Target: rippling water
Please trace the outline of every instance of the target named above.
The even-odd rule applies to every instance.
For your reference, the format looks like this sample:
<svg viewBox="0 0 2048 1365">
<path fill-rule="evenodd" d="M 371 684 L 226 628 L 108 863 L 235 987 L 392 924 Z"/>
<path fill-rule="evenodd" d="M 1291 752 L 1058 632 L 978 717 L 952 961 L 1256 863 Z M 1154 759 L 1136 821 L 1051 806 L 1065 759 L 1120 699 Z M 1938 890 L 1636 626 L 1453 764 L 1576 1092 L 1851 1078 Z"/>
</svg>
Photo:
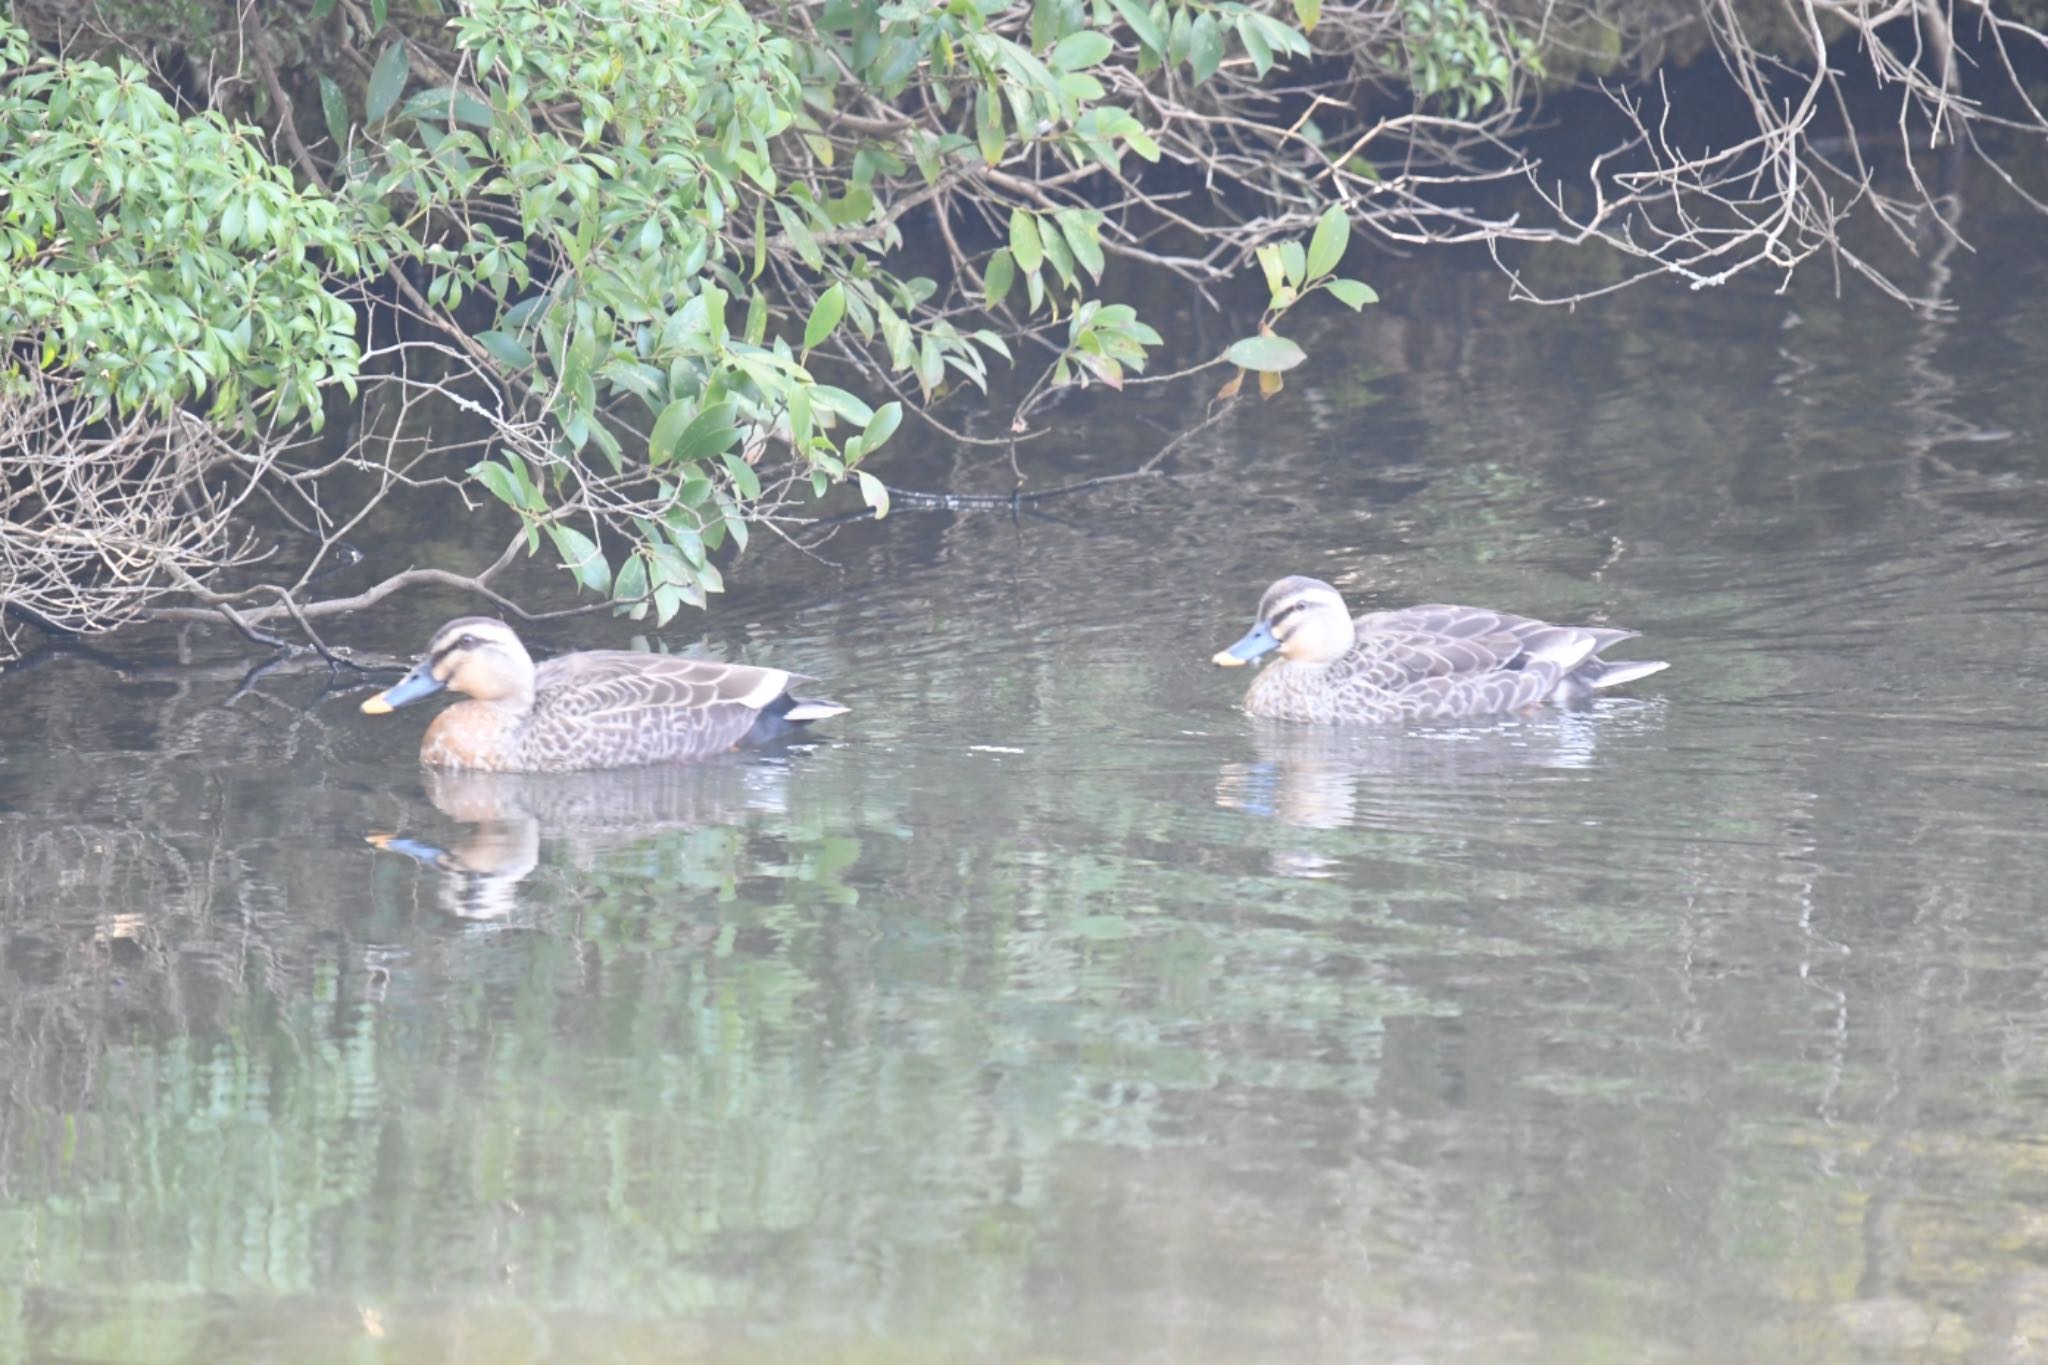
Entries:
<svg viewBox="0 0 2048 1365">
<path fill-rule="evenodd" d="M 675 771 L 561 779 L 438 780 L 414 766 L 419 715 L 370 720 L 321 678 L 271 678 L 239 691 L 232 643 L 206 633 L 121 640 L 121 669 L 62 654 L 0 678 L 0 1359 L 1326 1361 L 2009 1359 L 2048 1334 L 2048 930 L 2043 927 L 2048 480 L 2041 469 L 2048 271 L 2034 222 L 1990 221 L 1935 280 L 1954 310 L 1925 316 L 1864 295 L 1634 292 L 1573 314 L 1505 306 L 1497 276 L 1387 263 L 1372 271 L 1388 306 L 1328 323 L 1284 395 L 1193 442 L 1162 481 L 1116 485 L 1018 518 L 904 513 L 832 540 L 833 570 L 785 551 L 748 562 L 732 595 L 664 643 L 809 671 L 856 709 L 791 753 Z M 1671 669 L 1582 714 L 1348 735 L 1252 722 L 1234 708 L 1246 679 L 1202 662 L 1243 628 L 1265 582 L 1289 571 L 1329 577 L 1359 609 L 1442 598 L 1635 627 Z M 1072 404 L 1040 485 L 1130 466 L 1186 417 L 1185 394 Z M 906 447 L 885 472 L 905 485 L 1006 487 L 979 455 Z M 414 648 L 450 602 L 351 624 L 363 644 Z M 536 636 L 544 650 L 621 642 L 625 626 L 587 619 Z"/>
</svg>

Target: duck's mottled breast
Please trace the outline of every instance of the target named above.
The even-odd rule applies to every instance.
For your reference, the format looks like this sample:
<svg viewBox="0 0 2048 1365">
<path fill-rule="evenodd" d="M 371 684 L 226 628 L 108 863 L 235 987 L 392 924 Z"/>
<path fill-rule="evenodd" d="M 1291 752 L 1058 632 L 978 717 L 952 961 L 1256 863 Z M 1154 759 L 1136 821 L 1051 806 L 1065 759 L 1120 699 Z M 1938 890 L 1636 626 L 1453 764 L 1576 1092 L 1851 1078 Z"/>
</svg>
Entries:
<svg viewBox="0 0 2048 1365">
<path fill-rule="evenodd" d="M 429 765 L 492 772 L 521 770 L 519 738 L 522 717 L 503 707 L 479 700 L 464 700 L 446 708 L 435 717 L 422 738 L 420 760 Z"/>
<path fill-rule="evenodd" d="M 1245 699 L 1245 709 L 1254 716 L 1303 723 L 1333 723 L 1343 719 L 1339 704 L 1349 698 L 1351 709 L 1360 716 L 1377 717 L 1379 698 L 1368 696 L 1362 689 L 1344 686 L 1345 680 L 1334 676 L 1333 666 L 1281 660 L 1266 666 L 1253 681 Z"/>
</svg>

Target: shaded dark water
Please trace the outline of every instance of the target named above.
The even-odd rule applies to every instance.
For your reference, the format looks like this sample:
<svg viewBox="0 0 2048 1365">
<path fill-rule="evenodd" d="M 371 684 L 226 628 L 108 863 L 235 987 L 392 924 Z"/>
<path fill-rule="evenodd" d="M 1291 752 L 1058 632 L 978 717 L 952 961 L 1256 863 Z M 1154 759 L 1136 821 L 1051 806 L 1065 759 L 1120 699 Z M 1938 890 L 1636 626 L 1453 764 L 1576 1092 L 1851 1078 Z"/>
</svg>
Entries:
<svg viewBox="0 0 2048 1365">
<path fill-rule="evenodd" d="M 1497 275 L 1372 262 L 1387 307 L 1330 322 L 1284 395 L 1196 441 L 1166 483 L 1124 484 L 1020 520 L 902 514 L 831 542 L 836 573 L 786 553 L 749 562 L 709 618 L 680 622 L 667 643 L 809 671 L 856 708 L 811 749 L 672 772 L 504 782 L 430 780 L 412 763 L 421 717 L 370 719 L 311 677 L 234 692 L 231 646 L 208 634 L 131 639 L 125 675 L 74 659 L 0 676 L 0 1357 L 87 1360 L 1331 1361 L 2024 1359 L 2048 1331 L 2048 928 L 2044 928 L 2048 562 L 2048 343 L 2038 219 L 1986 220 L 1926 278 L 1955 308 L 1931 319 L 1864 295 L 1634 292 L 1573 314 L 1504 306 Z M 1637 627 L 1673 669 L 1586 713 L 1445 729 L 1337 734 L 1252 723 L 1233 707 L 1246 679 L 1205 665 L 1282 572 L 1335 580 L 1358 608 L 1444 598 Z M 1186 393 L 1077 404 L 1042 481 L 1128 467 L 1189 410 Z M 884 472 L 910 486 L 1005 478 L 973 458 L 906 448 Z M 363 644 L 414 648 L 450 602 L 354 623 Z M 593 618 L 540 637 L 547 648 L 622 642 L 627 627 Z M 438 869 L 365 841 L 397 833 Z"/>
</svg>

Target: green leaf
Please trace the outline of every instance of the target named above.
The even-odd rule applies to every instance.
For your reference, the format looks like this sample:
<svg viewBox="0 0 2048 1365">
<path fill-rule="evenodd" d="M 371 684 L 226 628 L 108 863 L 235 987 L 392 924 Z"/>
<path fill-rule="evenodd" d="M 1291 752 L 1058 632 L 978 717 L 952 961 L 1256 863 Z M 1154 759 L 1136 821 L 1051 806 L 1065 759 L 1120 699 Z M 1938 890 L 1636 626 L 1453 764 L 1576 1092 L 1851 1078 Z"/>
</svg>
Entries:
<svg viewBox="0 0 2048 1365">
<path fill-rule="evenodd" d="M 750 500 L 760 498 L 761 486 L 757 473 L 747 462 L 738 455 L 729 452 L 722 455 L 722 460 L 733 480 L 735 491 L 741 496 Z"/>
<path fill-rule="evenodd" d="M 519 480 L 507 465 L 491 460 L 485 460 L 471 467 L 467 472 L 479 482 L 498 499 L 515 509 L 523 507 L 524 494 Z"/>
<path fill-rule="evenodd" d="M 1281 244 L 1280 252 L 1288 280 L 1298 291 L 1305 281 L 1306 273 L 1305 252 L 1299 241 L 1290 240 Z"/>
<path fill-rule="evenodd" d="M 1013 208 L 1010 221 L 1010 248 L 1017 266 L 1028 274 L 1038 271 L 1043 258 L 1043 250 L 1036 220 L 1032 214 L 1021 208 Z"/>
<path fill-rule="evenodd" d="M 901 424 L 902 406 L 899 401 L 893 401 L 878 408 L 862 434 L 862 457 L 864 458 L 885 442 Z"/>
<path fill-rule="evenodd" d="M 1046 257 L 1069 287 L 1077 287 L 1076 263 L 1062 231 L 1045 230 L 1041 232 L 1041 243 Z"/>
<path fill-rule="evenodd" d="M 1099 219 L 1091 212 L 1075 209 L 1064 209 L 1055 214 L 1055 220 L 1078 261 L 1095 280 L 1099 281 L 1104 268 L 1104 256 L 1097 236 Z"/>
<path fill-rule="evenodd" d="M 548 525 L 547 530 L 565 564 L 576 576 L 580 584 L 601 595 L 607 592 L 611 583 L 611 572 L 603 555 L 594 541 L 576 529 L 561 525 Z"/>
<path fill-rule="evenodd" d="M 1295 342 L 1277 335 L 1268 334 L 1237 340 L 1226 350 L 1225 357 L 1229 362 L 1246 369 L 1275 373 L 1293 369 L 1305 360 L 1305 354 Z"/>
<path fill-rule="evenodd" d="M 373 31 L 380 31 L 385 28 L 388 22 L 388 0 L 371 0 L 371 7 L 373 22 Z"/>
<path fill-rule="evenodd" d="M 1346 210 L 1342 204 L 1332 204 L 1322 214 L 1314 231 L 1307 255 L 1307 278 L 1315 279 L 1327 274 L 1339 264 L 1348 246 L 1350 227 Z"/>
<path fill-rule="evenodd" d="M 659 466 L 672 458 L 676 441 L 695 413 L 696 405 L 688 399 L 675 399 L 667 405 L 656 420 L 649 441 L 649 463 Z"/>
<path fill-rule="evenodd" d="M 636 602 L 647 594 L 649 585 L 646 560 L 638 552 L 628 556 L 621 568 L 612 589 L 612 596 L 615 601 Z"/>
<path fill-rule="evenodd" d="M 457 91 L 452 102 L 453 113 L 457 120 L 472 127 L 488 130 L 494 126 L 495 115 L 490 106 L 464 91 Z"/>
<path fill-rule="evenodd" d="M 491 330 L 477 334 L 476 339 L 495 360 L 513 370 L 521 370 L 532 366 L 535 361 L 534 354 L 517 338 L 503 331 Z"/>
<path fill-rule="evenodd" d="M 878 520 L 886 517 L 890 509 L 890 497 L 888 489 L 880 479 L 864 470 L 855 470 L 856 475 L 865 504 L 873 509 Z"/>
<path fill-rule="evenodd" d="M 1167 36 L 1154 19 L 1142 0 L 1111 0 L 1114 7 L 1139 38 L 1157 54 L 1164 55 L 1168 49 Z"/>
<path fill-rule="evenodd" d="M 1271 47 L 1278 51 L 1304 56 L 1313 55 L 1313 46 L 1303 34 L 1275 18 L 1254 11 L 1246 18 L 1255 25 Z"/>
<path fill-rule="evenodd" d="M 1367 304 L 1379 302 L 1375 291 L 1362 282 L 1343 278 L 1337 278 L 1326 281 L 1323 287 L 1340 301 L 1356 311 Z"/>
<path fill-rule="evenodd" d="M 322 74 L 319 78 L 319 89 L 324 121 L 338 151 L 347 145 L 348 122 L 346 99 L 340 87 L 329 77 Z"/>
<path fill-rule="evenodd" d="M 1320 19 L 1321 0 L 1293 0 L 1293 6 L 1298 19 L 1304 31 L 1312 31 Z"/>
<path fill-rule="evenodd" d="M 787 239 L 805 264 L 815 270 L 823 266 L 823 256 L 808 226 L 794 209 L 777 199 L 774 207 Z"/>
<path fill-rule="evenodd" d="M 900 370 L 910 368 L 916 355 L 910 326 L 895 311 L 884 304 L 878 308 L 879 326 L 893 367 Z"/>
<path fill-rule="evenodd" d="M 835 282 L 816 301 L 805 327 L 803 348 L 807 353 L 825 340 L 841 320 L 846 310 L 845 291 L 841 283 Z"/>
<path fill-rule="evenodd" d="M 935 336 L 928 333 L 922 341 L 914 367 L 914 371 L 925 394 L 930 397 L 943 383 L 945 371 L 944 359 Z"/>
<path fill-rule="evenodd" d="M 864 424 L 873 418 L 873 409 L 857 396 L 844 390 L 830 385 L 814 384 L 810 389 L 811 399 L 815 407 L 825 409 L 849 421 Z"/>
<path fill-rule="evenodd" d="M 1012 251 L 1008 248 L 999 248 L 990 258 L 985 273 L 985 295 L 988 306 L 992 308 L 1000 305 L 1014 283 L 1015 261 Z"/>
<path fill-rule="evenodd" d="M 1273 54 L 1270 44 L 1254 20 L 1257 16 L 1246 14 L 1238 20 L 1237 25 L 1239 36 L 1252 60 L 1257 74 L 1262 78 L 1269 72 L 1273 64 Z"/>
<path fill-rule="evenodd" d="M 1285 270 L 1278 245 L 1266 244 L 1256 248 L 1255 255 L 1260 265 L 1271 295 L 1277 299 L 1285 282 Z"/>
<path fill-rule="evenodd" d="M 674 459 L 691 462 L 705 460 L 728 449 L 740 434 L 732 425 L 737 407 L 730 402 L 707 406 L 694 417 L 678 437 L 674 454 Z"/>
<path fill-rule="evenodd" d="M 488 105 L 458 88 L 441 87 L 421 90 L 403 103 L 401 113 L 422 123 L 444 127 L 451 116 L 458 122 L 474 127 L 487 129 L 493 126 L 493 113 Z"/>
<path fill-rule="evenodd" d="M 1006 143 L 1001 115 L 1000 92 L 993 84 L 979 91 L 976 97 L 976 132 L 977 144 L 986 162 L 992 166 L 997 165 L 1002 159 Z"/>
<path fill-rule="evenodd" d="M 1050 64 L 1057 70 L 1070 72 L 1082 70 L 1100 63 L 1110 55 L 1114 45 L 1108 36 L 1093 30 L 1082 30 L 1069 34 L 1060 40 L 1049 55 Z"/>
<path fill-rule="evenodd" d="M 367 120 L 372 123 L 382 120 L 395 104 L 404 88 L 409 70 L 403 37 L 394 37 L 376 62 L 367 88 L 365 112 Z"/>
<path fill-rule="evenodd" d="M 790 435 L 789 443 L 795 452 L 806 451 L 812 439 L 814 421 L 811 392 L 809 386 L 797 385 L 789 391 L 787 400 Z"/>
<path fill-rule="evenodd" d="M 1225 39 L 1223 29 L 1213 13 L 1204 12 L 1195 20 L 1191 30 L 1189 63 L 1195 84 L 1200 84 L 1213 76 L 1221 64 L 1225 53 Z"/>
</svg>

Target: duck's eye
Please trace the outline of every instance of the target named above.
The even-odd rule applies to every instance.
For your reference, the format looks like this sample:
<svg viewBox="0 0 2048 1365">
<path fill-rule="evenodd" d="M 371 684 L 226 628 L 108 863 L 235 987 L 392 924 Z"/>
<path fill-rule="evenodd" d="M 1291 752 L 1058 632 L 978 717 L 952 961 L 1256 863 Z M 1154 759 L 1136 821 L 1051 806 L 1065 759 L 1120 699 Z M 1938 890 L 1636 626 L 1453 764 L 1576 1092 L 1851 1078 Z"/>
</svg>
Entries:
<svg viewBox="0 0 2048 1365">
<path fill-rule="evenodd" d="M 466 634 L 457 639 L 456 648 L 463 650 L 470 650 L 478 647 L 479 641 L 472 635 Z"/>
</svg>

